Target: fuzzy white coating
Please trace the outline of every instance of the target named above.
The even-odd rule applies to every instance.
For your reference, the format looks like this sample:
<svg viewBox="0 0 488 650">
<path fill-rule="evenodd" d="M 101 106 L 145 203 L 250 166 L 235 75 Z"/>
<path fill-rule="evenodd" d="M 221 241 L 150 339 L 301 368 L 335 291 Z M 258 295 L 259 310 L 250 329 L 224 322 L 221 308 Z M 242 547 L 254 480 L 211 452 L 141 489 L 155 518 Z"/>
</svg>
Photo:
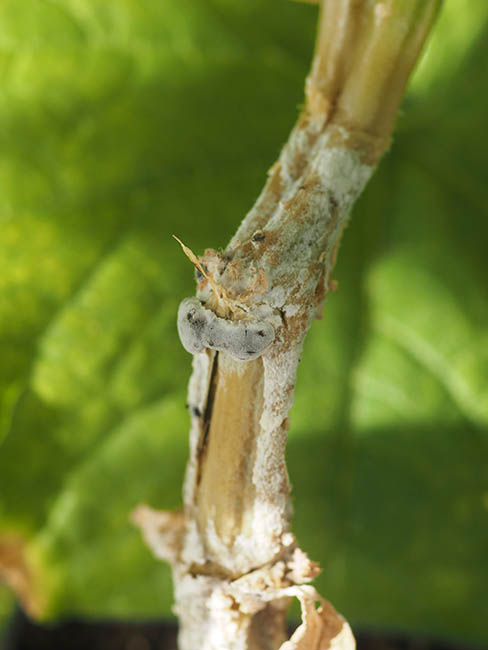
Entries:
<svg viewBox="0 0 488 650">
<path fill-rule="evenodd" d="M 257 359 L 273 341 L 275 337 L 274 327 L 267 321 L 248 318 L 237 321 L 232 321 L 218 317 L 214 312 L 203 307 L 199 299 L 194 297 L 183 299 L 178 311 L 177 326 L 180 339 L 185 349 L 193 355 L 208 348 L 227 353 L 234 358 L 243 361 Z"/>
<path fill-rule="evenodd" d="M 199 300 L 193 297 L 184 299 L 180 304 L 177 317 L 177 328 L 180 339 L 184 347 L 189 353 L 194 354 L 201 352 L 205 349 L 203 333 L 207 326 L 207 317 L 203 308 Z"/>
</svg>

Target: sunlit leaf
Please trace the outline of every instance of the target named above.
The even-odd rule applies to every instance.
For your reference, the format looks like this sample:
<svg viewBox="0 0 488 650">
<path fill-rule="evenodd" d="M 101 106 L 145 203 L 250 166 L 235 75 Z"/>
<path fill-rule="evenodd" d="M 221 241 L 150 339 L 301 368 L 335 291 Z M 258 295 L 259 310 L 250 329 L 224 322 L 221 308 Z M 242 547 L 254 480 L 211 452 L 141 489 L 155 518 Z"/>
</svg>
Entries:
<svg viewBox="0 0 488 650">
<path fill-rule="evenodd" d="M 127 517 L 141 499 L 156 507 L 178 507 L 187 448 L 186 386 L 191 360 L 178 343 L 174 318 L 179 300 L 193 292 L 192 268 L 170 235 L 176 234 L 194 250 L 224 245 L 254 200 L 297 115 L 315 34 L 316 7 L 279 0 L 162 0 L 24 1 L 9 0 L 0 7 L 0 386 L 0 537 L 22 539 L 41 618 L 67 615 L 168 616 L 171 602 L 170 571 L 152 557 Z M 296 530 L 302 546 L 325 568 L 318 587 L 353 622 L 399 626 L 479 641 L 488 640 L 485 619 L 488 606 L 488 328 L 488 191 L 485 156 L 488 5 L 483 1 L 447 0 L 426 56 L 417 71 L 399 120 L 393 147 L 357 207 L 341 248 L 336 275 L 340 290 L 328 297 L 323 322 L 312 325 L 300 368 L 288 453 L 294 492 Z"/>
</svg>

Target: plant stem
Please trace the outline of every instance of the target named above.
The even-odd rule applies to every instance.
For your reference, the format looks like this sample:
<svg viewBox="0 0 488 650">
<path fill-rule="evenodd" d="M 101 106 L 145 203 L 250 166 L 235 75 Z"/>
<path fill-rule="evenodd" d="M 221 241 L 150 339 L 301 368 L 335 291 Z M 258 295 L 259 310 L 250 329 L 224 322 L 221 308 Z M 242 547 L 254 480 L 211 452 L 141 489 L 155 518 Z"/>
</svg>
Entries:
<svg viewBox="0 0 488 650">
<path fill-rule="evenodd" d="M 315 58 L 306 85 L 306 107 L 269 176 L 264 190 L 223 253 L 208 249 L 198 262 L 209 272 L 198 285 L 197 300 L 180 308 L 180 330 L 188 348 L 195 352 L 189 390 L 191 414 L 190 455 L 185 482 L 183 513 L 159 513 L 140 506 L 134 517 L 157 555 L 170 561 L 173 567 L 176 607 L 180 620 L 180 650 L 318 650 L 330 647 L 354 648 L 354 640 L 346 622 L 306 583 L 316 577 L 319 568 L 298 548 L 290 529 L 289 484 L 285 461 L 285 445 L 296 374 L 304 337 L 313 319 L 318 316 L 330 287 L 338 246 L 351 209 L 389 143 L 392 126 L 409 75 L 436 15 L 439 0 L 325 0 L 322 7 Z M 274 341 L 260 354 L 246 348 L 250 329 L 261 323 L 274 330 Z M 289 641 L 285 641 L 285 614 L 291 597 L 299 597 L 304 621 Z"/>
</svg>

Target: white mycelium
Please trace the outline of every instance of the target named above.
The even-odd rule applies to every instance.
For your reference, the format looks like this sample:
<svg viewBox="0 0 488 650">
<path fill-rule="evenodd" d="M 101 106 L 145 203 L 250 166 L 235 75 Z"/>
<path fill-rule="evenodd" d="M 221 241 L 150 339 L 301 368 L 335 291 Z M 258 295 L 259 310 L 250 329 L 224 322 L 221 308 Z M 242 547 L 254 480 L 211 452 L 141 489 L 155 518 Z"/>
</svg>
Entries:
<svg viewBox="0 0 488 650">
<path fill-rule="evenodd" d="M 273 326 L 265 321 L 248 318 L 235 321 L 219 317 L 212 311 L 204 307 L 198 298 L 191 297 L 183 300 L 179 307 L 177 320 L 178 332 L 182 343 L 186 350 L 192 354 L 200 353 L 207 348 L 227 353 L 234 358 L 243 361 L 253 360 L 262 355 L 265 349 L 273 342 L 275 335 Z"/>
</svg>

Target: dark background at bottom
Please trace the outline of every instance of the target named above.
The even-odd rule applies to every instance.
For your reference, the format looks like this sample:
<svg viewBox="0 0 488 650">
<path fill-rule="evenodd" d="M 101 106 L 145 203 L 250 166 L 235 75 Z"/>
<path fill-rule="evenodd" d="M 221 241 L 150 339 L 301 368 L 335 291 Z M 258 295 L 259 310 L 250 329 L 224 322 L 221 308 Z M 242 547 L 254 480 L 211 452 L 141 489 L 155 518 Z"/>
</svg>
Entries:
<svg viewBox="0 0 488 650">
<path fill-rule="evenodd" d="M 176 639 L 177 628 L 173 622 L 137 622 L 101 621 L 88 623 L 77 619 L 69 620 L 57 625 L 44 626 L 36 624 L 29 620 L 21 610 L 17 610 L 10 622 L 5 637 L 0 643 L 0 650 L 177 650 Z M 399 632 L 356 628 L 352 627 L 356 637 L 358 650 L 482 650 L 481 646 L 477 648 L 459 642 L 414 636 Z"/>
</svg>

